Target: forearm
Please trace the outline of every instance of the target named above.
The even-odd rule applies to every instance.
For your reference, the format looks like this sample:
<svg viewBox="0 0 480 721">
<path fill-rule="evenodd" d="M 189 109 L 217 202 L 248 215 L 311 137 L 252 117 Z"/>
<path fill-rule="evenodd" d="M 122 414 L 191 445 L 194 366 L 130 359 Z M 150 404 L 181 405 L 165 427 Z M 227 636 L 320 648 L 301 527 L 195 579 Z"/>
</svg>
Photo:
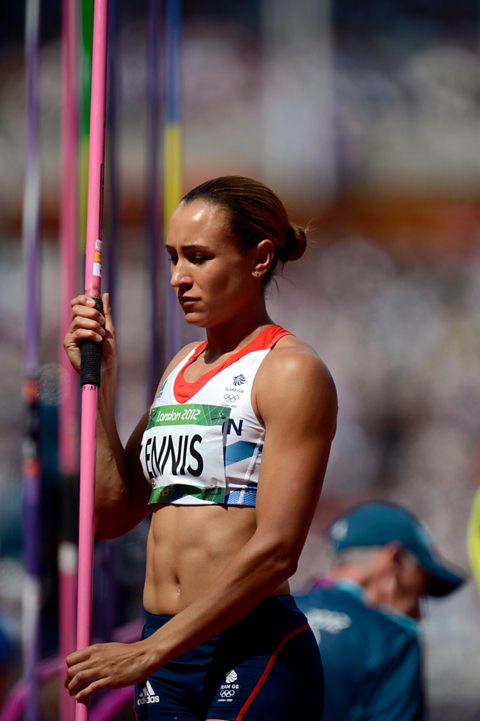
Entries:
<svg viewBox="0 0 480 721">
<path fill-rule="evenodd" d="M 219 633 L 243 617 L 265 598 L 273 593 L 295 570 L 295 564 L 288 553 L 275 541 L 255 535 L 218 575 L 216 579 L 210 586 L 208 591 L 175 616 L 159 631 L 146 641 L 155 657 L 157 667 L 205 640 Z"/>
</svg>

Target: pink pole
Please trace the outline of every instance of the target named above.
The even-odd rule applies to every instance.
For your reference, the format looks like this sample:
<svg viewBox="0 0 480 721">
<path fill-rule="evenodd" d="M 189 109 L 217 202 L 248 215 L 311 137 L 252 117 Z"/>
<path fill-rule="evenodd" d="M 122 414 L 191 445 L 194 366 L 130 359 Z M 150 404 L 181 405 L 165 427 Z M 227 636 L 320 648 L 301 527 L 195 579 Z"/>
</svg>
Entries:
<svg viewBox="0 0 480 721">
<path fill-rule="evenodd" d="M 98 390 L 100 382 L 100 346 L 95 343 L 85 343 L 82 347 L 82 367 L 81 371 L 82 401 L 80 464 L 79 554 L 77 622 L 77 649 L 83 648 L 91 643 L 93 568 L 93 522 L 95 479 L 95 430 L 97 410 Z M 97 300 L 97 307 L 101 310 L 102 225 L 105 128 L 106 74 L 108 10 L 108 0 L 95 0 L 93 37 L 88 190 L 85 279 L 85 292 Z M 88 705 L 76 702 L 76 721 L 87 721 L 89 713 Z"/>
</svg>

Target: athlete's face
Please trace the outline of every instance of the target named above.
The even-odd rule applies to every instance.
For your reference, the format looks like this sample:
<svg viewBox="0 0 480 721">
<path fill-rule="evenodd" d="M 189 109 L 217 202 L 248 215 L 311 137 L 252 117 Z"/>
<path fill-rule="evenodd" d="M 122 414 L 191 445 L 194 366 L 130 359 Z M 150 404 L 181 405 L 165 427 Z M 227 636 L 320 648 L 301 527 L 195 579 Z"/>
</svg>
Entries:
<svg viewBox="0 0 480 721">
<path fill-rule="evenodd" d="M 206 328 L 216 327 L 232 320 L 241 313 L 248 312 L 251 303 L 255 303 L 261 295 L 261 285 L 253 274 L 255 263 L 255 249 L 245 250 L 241 248 L 229 229 L 227 212 L 220 206 L 198 199 L 186 204 L 182 202 L 171 217 L 166 246 L 171 262 L 171 285 L 175 288 L 178 299 L 188 323 Z"/>
</svg>

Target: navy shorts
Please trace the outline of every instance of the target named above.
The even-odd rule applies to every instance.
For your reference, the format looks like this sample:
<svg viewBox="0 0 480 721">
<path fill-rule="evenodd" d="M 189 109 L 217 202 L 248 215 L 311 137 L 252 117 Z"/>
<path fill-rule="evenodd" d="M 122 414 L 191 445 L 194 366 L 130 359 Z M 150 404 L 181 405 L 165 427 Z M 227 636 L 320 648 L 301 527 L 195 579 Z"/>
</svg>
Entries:
<svg viewBox="0 0 480 721">
<path fill-rule="evenodd" d="M 168 663 L 135 687 L 135 708 L 138 721 L 206 721 L 211 718 L 227 721 L 320 721 L 323 707 L 323 672 L 317 643 L 304 615 L 298 608 L 290 594 L 268 598 L 244 618 L 225 631 Z M 172 617 L 147 614 L 143 637 L 151 635 Z"/>
</svg>

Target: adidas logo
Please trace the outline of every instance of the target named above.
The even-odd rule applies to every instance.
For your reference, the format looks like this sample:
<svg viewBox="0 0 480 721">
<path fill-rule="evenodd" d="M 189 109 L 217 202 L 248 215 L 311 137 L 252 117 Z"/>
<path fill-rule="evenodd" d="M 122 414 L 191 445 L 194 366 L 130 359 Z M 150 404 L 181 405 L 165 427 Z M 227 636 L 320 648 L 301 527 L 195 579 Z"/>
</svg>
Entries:
<svg viewBox="0 0 480 721">
<path fill-rule="evenodd" d="M 139 694 L 137 700 L 137 704 L 138 706 L 155 703 L 159 703 L 160 699 L 159 696 L 155 693 L 150 681 L 147 680 L 144 688 Z"/>
</svg>

